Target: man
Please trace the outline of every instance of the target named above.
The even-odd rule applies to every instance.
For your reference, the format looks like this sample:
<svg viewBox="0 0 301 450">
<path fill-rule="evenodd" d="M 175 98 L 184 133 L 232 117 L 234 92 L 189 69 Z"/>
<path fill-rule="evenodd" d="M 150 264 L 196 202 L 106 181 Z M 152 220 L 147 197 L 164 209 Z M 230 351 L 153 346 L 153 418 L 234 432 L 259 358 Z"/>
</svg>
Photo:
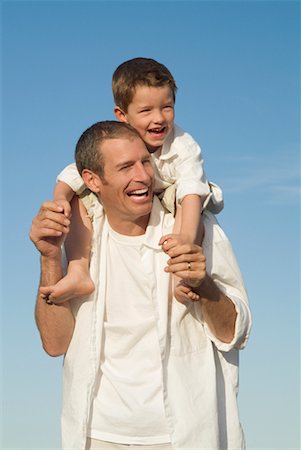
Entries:
<svg viewBox="0 0 301 450">
<path fill-rule="evenodd" d="M 37 298 L 36 317 L 44 348 L 52 356 L 65 354 L 62 423 L 63 448 L 76 450 L 134 448 L 145 449 L 244 449 L 243 435 L 239 421 L 236 401 L 238 366 L 238 349 L 244 346 L 250 330 L 250 314 L 241 276 L 229 242 L 211 214 L 204 212 L 205 236 L 202 247 L 179 242 L 176 235 L 172 235 L 173 217 L 164 211 L 159 201 L 152 193 L 153 171 L 149 155 L 139 135 L 128 124 L 113 122 L 99 122 L 85 131 L 79 140 L 76 150 L 77 165 L 87 187 L 100 198 L 105 214 L 101 214 L 97 199 L 88 206 L 94 229 L 90 269 L 96 291 L 87 299 L 74 299 L 57 305 L 46 296 L 42 286 L 51 286 L 63 277 L 60 246 L 69 229 L 69 221 L 55 203 L 50 202 L 43 205 L 32 225 L 31 238 L 41 254 L 41 290 Z M 169 279 L 172 272 L 195 290 L 195 301 L 180 303 L 173 298 Z"/>
</svg>

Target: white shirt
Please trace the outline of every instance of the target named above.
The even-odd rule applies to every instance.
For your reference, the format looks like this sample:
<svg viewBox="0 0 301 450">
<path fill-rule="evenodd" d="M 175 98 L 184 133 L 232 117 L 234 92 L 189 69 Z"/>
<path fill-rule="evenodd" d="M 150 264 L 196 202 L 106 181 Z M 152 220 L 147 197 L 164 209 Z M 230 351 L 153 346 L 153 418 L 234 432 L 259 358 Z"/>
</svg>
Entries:
<svg viewBox="0 0 301 450">
<path fill-rule="evenodd" d="M 149 266 L 153 268 L 152 276 L 156 283 L 155 288 L 162 301 L 158 305 L 159 310 L 157 328 L 163 376 L 164 404 L 167 422 L 172 445 L 175 450 L 185 449 L 236 450 L 245 448 L 243 433 L 239 421 L 237 404 L 238 380 L 238 349 L 245 345 L 250 331 L 251 321 L 247 297 L 239 269 L 229 241 L 219 226 L 214 216 L 208 212 L 204 212 L 205 237 L 203 243 L 208 273 L 220 288 L 234 303 L 237 313 L 234 339 L 229 343 L 223 343 L 216 338 L 203 321 L 199 304 L 195 302 L 183 305 L 171 297 L 169 289 L 169 276 L 163 270 L 166 264 L 167 257 L 158 245 L 161 235 L 171 232 L 173 224 L 172 216 L 164 212 L 159 201 L 155 198 L 150 221 L 146 231 L 144 245 Z M 101 348 L 103 343 L 103 332 L 106 286 L 106 259 L 108 231 L 95 199 L 94 232 L 91 265 L 91 275 L 95 283 L 95 292 L 85 301 L 72 301 L 76 323 L 73 336 L 64 361 L 62 427 L 63 450 L 84 450 L 86 441 L 88 423 L 100 361 Z"/>
<path fill-rule="evenodd" d="M 161 358 L 156 323 L 158 319 L 158 303 L 161 299 L 157 298 L 153 277 L 149 275 L 150 269 L 147 255 L 148 251 L 144 246 L 145 236 L 125 236 L 115 232 L 108 226 L 106 297 L 104 329 L 104 340 L 100 368 L 101 375 L 92 405 L 91 422 L 88 431 L 89 437 L 110 442 L 140 445 L 150 445 L 170 442 L 163 401 L 163 380 Z M 116 265 L 118 269 L 118 282 L 116 282 Z"/>
</svg>

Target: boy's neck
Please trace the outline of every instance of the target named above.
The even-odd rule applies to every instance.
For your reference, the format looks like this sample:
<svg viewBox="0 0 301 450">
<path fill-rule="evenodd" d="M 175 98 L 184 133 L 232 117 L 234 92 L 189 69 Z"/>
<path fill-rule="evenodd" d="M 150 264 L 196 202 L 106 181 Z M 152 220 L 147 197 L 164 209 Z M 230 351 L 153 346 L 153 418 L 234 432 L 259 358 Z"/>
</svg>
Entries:
<svg viewBox="0 0 301 450">
<path fill-rule="evenodd" d="M 162 149 L 163 146 L 156 147 L 150 146 L 146 144 L 147 150 L 150 151 L 148 152 L 152 154 L 158 151 L 161 153 Z"/>
</svg>

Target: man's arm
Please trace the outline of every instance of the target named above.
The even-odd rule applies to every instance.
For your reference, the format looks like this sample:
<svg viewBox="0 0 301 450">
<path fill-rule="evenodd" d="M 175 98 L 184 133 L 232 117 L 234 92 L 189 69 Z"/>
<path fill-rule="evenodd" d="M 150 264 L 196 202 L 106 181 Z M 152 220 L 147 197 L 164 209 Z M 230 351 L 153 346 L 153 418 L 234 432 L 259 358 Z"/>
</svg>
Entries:
<svg viewBox="0 0 301 450">
<path fill-rule="evenodd" d="M 235 326 L 237 314 L 234 303 L 218 288 L 210 276 L 207 274 L 199 286 L 193 289 L 198 293 L 200 298 L 199 300 L 203 317 L 213 334 L 222 342 L 229 343 L 233 340 L 235 332 Z"/>
<path fill-rule="evenodd" d="M 63 238 L 68 233 L 70 221 L 64 216 L 62 207 L 53 202 L 49 202 L 43 204 L 32 223 L 30 238 L 38 250 L 41 254 L 41 271 L 40 286 L 48 286 L 54 284 L 62 278 L 63 274 L 61 258 L 61 246 Z M 67 350 L 72 337 L 74 326 L 74 319 L 69 302 L 59 305 L 51 304 L 39 291 L 37 297 L 35 313 L 36 321 L 41 337 L 44 350 L 51 356 L 58 356 L 64 354 Z"/>
<path fill-rule="evenodd" d="M 199 296 L 198 302 L 199 302 L 204 319 L 212 332 L 219 340 L 226 343 L 230 343 L 234 337 L 235 331 L 235 326 L 237 314 L 233 302 L 223 293 L 219 289 L 211 278 L 206 272 L 206 260 L 201 247 L 194 244 L 189 244 L 177 245 L 176 240 L 170 239 L 163 247 L 164 251 L 170 256 L 167 267 L 165 269 L 166 272 L 174 273 L 193 289 Z"/>
</svg>

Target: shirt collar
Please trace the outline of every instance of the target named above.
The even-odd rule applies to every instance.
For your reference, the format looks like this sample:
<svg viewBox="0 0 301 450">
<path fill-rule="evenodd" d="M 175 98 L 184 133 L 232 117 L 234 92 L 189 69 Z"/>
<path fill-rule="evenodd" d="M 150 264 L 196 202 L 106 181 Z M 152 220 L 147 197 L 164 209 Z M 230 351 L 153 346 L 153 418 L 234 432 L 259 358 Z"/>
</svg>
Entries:
<svg viewBox="0 0 301 450">
<path fill-rule="evenodd" d="M 173 143 L 175 135 L 175 126 L 169 135 L 165 140 L 163 144 L 162 149 L 154 153 L 155 156 L 160 160 L 166 160 L 170 159 L 176 155 L 177 151 Z"/>
<path fill-rule="evenodd" d="M 163 222 L 165 214 L 165 211 L 156 195 L 154 196 L 152 209 L 149 222 L 146 230 L 145 237 L 144 245 L 145 245 L 155 250 L 161 250 L 161 245 L 160 247 L 159 242 L 163 233 Z"/>
<path fill-rule="evenodd" d="M 145 245 L 145 246 L 155 250 L 161 250 L 161 245 L 160 247 L 159 242 L 163 234 L 163 226 L 164 218 L 166 213 L 159 200 L 155 194 L 153 200 L 153 204 L 148 225 L 145 234 L 138 237 L 145 238 L 141 240 L 141 245 Z M 108 233 L 110 228 L 113 235 L 123 236 L 120 233 L 114 232 L 108 223 L 107 216 L 105 216 L 105 228 Z"/>
</svg>

